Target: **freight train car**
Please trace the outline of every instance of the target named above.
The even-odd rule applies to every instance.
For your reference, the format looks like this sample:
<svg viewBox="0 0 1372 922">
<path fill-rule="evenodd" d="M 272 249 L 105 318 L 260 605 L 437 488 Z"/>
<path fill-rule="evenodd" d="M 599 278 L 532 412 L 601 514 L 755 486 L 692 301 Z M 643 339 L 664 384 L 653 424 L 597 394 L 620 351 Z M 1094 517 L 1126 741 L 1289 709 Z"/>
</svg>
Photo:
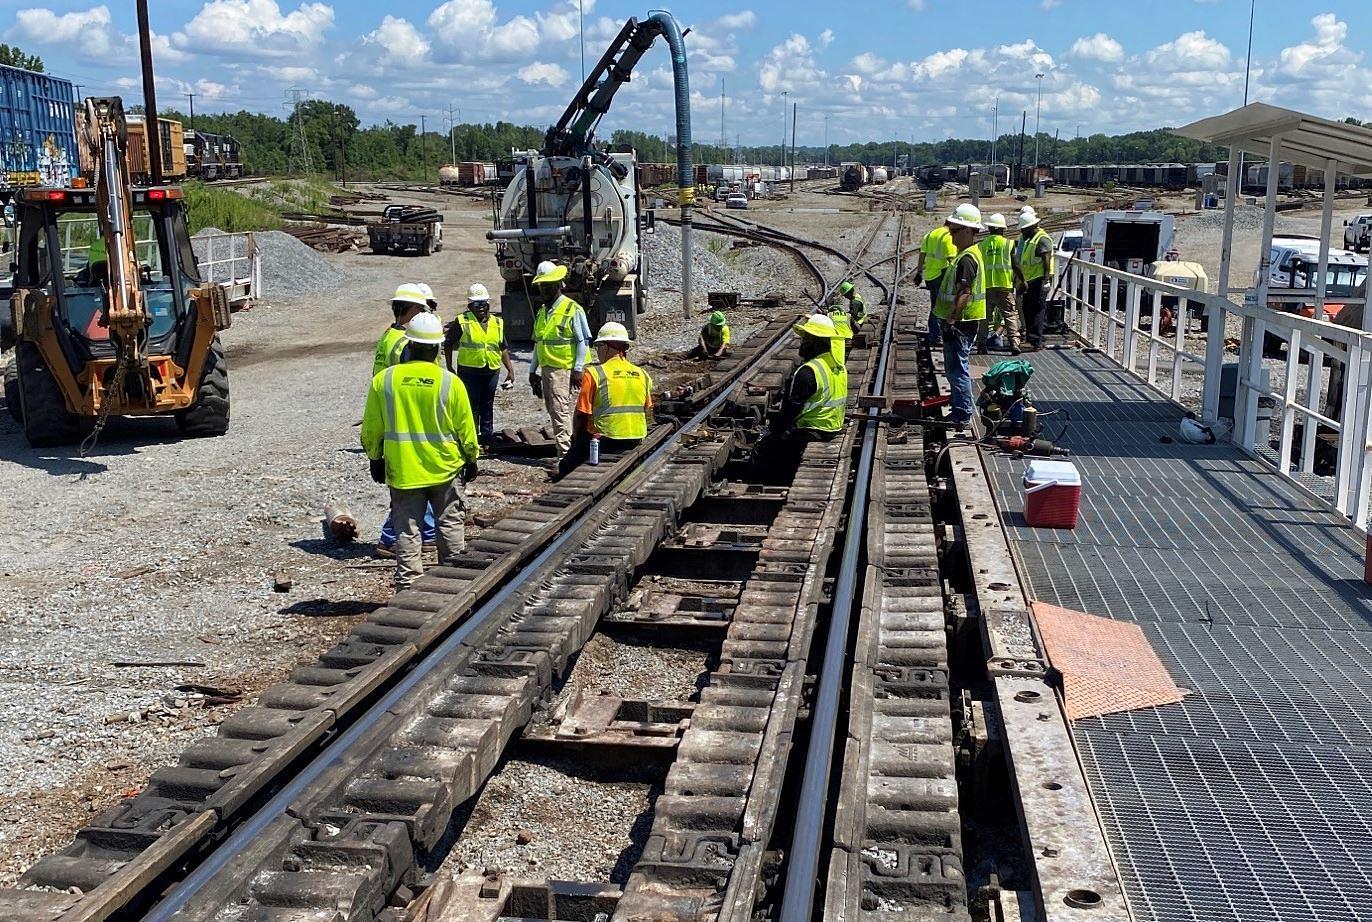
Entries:
<svg viewBox="0 0 1372 922">
<path fill-rule="evenodd" d="M 176 182 L 187 178 L 187 163 L 183 127 L 179 121 L 159 118 L 157 122 L 162 172 L 161 181 Z M 136 184 L 146 184 L 152 181 L 152 172 L 148 155 L 148 148 L 145 119 L 139 115 L 128 115 L 127 120 L 127 138 L 126 161 L 130 179 Z M 79 150 L 80 170 L 83 175 L 90 176 L 96 172 L 98 165 L 88 159 L 89 152 L 84 147 Z M 78 107 L 75 118 L 77 134 L 84 130 L 85 112 Z"/>
<path fill-rule="evenodd" d="M 442 186 L 461 188 L 470 188 L 496 184 L 498 180 L 498 168 L 496 162 L 477 162 L 469 161 L 443 165 L 439 170 L 440 182 Z"/>
<path fill-rule="evenodd" d="M 916 180 L 927 189 L 934 190 L 940 189 L 945 183 L 944 166 L 937 164 L 920 166 L 916 170 Z"/>
<path fill-rule="evenodd" d="M 74 110 L 76 101 L 73 83 L 67 80 L 14 67 L 0 66 L 0 190 L 30 185 L 68 186 L 77 174 L 79 159 L 75 130 Z"/>
<path fill-rule="evenodd" d="M 846 163 L 841 165 L 840 190 L 845 191 L 855 191 L 867 184 L 869 177 L 867 167 L 859 163 Z"/>
<path fill-rule="evenodd" d="M 675 184 L 677 177 L 677 167 L 675 163 L 638 163 L 637 168 L 639 172 L 638 185 L 639 189 L 656 186 Z"/>
</svg>

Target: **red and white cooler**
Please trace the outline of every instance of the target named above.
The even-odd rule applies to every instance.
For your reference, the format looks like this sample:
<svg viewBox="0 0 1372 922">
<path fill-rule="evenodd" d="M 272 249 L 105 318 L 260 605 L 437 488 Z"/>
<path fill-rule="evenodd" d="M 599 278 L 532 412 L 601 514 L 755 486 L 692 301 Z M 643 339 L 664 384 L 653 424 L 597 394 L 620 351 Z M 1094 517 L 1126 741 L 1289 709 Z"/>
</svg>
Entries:
<svg viewBox="0 0 1372 922">
<path fill-rule="evenodd" d="M 1082 487 L 1081 477 L 1073 462 L 1041 459 L 1030 461 L 1024 477 L 1025 501 L 1024 517 L 1030 527 L 1073 529 L 1077 525 Z"/>
</svg>

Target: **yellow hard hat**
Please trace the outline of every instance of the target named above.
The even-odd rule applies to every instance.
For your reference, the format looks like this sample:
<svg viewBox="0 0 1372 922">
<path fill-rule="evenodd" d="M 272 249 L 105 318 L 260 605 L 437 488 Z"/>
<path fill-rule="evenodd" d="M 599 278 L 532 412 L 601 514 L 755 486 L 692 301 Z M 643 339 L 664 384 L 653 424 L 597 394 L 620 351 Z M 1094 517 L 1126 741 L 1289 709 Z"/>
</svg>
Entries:
<svg viewBox="0 0 1372 922">
<path fill-rule="evenodd" d="M 536 285 L 561 281 L 566 277 L 568 271 L 566 266 L 558 265 L 549 261 L 539 263 L 532 283 Z"/>
<path fill-rule="evenodd" d="M 809 316 L 805 321 L 797 323 L 793 328 L 796 332 L 813 336 L 818 338 L 831 339 L 840 335 L 830 317 L 821 313 L 816 313 Z"/>
</svg>

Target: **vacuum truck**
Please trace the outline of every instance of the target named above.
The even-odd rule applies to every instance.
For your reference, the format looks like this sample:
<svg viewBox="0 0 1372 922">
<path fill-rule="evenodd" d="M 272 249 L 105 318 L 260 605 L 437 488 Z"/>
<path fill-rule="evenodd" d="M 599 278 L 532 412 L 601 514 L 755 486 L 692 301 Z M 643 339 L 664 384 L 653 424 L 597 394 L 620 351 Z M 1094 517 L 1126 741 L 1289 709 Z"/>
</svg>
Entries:
<svg viewBox="0 0 1372 922">
<path fill-rule="evenodd" d="M 672 49 L 678 136 L 678 199 L 682 210 L 683 302 L 690 305 L 690 210 L 695 198 L 690 153 L 689 93 L 684 45 L 679 28 L 669 14 L 658 12 L 643 21 L 629 19 L 593 69 L 557 123 L 548 130 L 541 150 L 515 152 L 516 172 L 504 193 L 488 238 L 496 242 L 496 260 L 505 284 L 500 307 L 509 340 L 530 341 L 537 304 L 532 301 L 531 281 L 538 263 L 549 259 L 567 267 L 566 293 L 585 307 L 592 330 L 609 321 L 623 323 L 633 337 L 637 315 L 645 309 L 644 266 L 641 243 L 646 223 L 640 204 L 634 153 L 609 153 L 595 146 L 593 132 L 617 92 L 658 36 L 664 36 Z"/>
</svg>

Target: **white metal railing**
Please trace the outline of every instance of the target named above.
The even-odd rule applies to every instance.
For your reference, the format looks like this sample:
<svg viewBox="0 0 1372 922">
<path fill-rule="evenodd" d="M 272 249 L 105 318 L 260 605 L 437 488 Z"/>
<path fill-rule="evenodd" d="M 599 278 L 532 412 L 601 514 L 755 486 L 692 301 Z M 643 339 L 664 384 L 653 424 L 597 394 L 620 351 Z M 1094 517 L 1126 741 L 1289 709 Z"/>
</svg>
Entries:
<svg viewBox="0 0 1372 922">
<path fill-rule="evenodd" d="M 225 288 L 231 304 L 249 302 L 260 297 L 262 292 L 262 279 L 261 258 L 252 232 L 236 233 L 201 233 L 192 238 L 198 249 L 196 259 L 202 280 L 216 282 Z"/>
<path fill-rule="evenodd" d="M 1188 366 L 1201 369 L 1201 406 L 1194 408 L 1207 420 L 1219 419 L 1221 375 L 1225 357 L 1226 323 L 1230 315 L 1242 319 L 1231 440 L 1249 454 L 1274 464 L 1279 472 L 1326 501 L 1365 529 L 1368 522 L 1369 484 L 1372 479 L 1372 412 L 1372 332 L 1250 304 L 1235 304 L 1227 299 L 1075 259 L 1061 270 L 1060 285 L 1066 301 L 1065 320 L 1083 340 L 1174 401 L 1184 403 L 1184 373 Z M 1284 379 L 1275 387 L 1264 359 L 1264 343 L 1270 335 L 1285 342 Z M 1206 318 L 1204 354 L 1188 351 L 1186 335 L 1192 307 L 1199 306 Z M 1334 453 L 1333 471 L 1315 488 L 1317 441 L 1323 429 Z M 1259 432 L 1260 399 L 1271 398 L 1281 423 L 1273 446 L 1269 432 Z M 1163 297 L 1176 298 L 1175 330 L 1162 334 L 1159 317 Z M 1355 299 L 1339 299 L 1343 303 L 1361 303 Z"/>
</svg>

